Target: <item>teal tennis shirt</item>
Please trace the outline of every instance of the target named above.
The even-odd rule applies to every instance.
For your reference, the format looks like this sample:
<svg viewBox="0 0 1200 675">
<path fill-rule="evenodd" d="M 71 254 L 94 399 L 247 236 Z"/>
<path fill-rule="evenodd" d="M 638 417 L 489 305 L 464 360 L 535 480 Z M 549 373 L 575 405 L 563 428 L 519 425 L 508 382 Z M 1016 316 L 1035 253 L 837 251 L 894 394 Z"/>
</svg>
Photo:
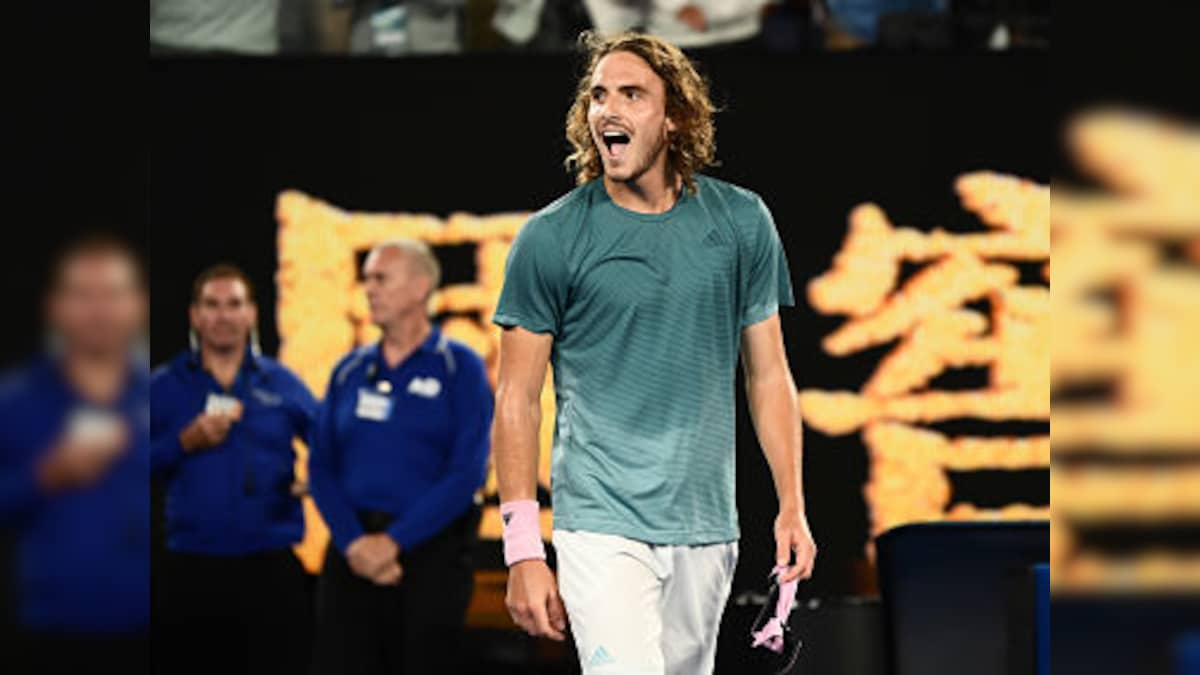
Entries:
<svg viewBox="0 0 1200 675">
<path fill-rule="evenodd" d="M 600 178 L 580 186 L 531 216 L 515 238 L 506 263 L 505 279 L 493 322 L 554 336 L 551 355 L 557 408 L 552 455 L 551 485 L 556 528 L 614 534 L 653 544 L 694 545 L 733 541 L 739 538 L 735 496 L 735 381 L 742 328 L 769 318 L 794 300 L 786 256 L 768 208 L 756 193 L 713 178 L 697 175 L 697 193 L 684 192 L 669 211 L 659 214 L 635 213 L 612 202 Z"/>
</svg>

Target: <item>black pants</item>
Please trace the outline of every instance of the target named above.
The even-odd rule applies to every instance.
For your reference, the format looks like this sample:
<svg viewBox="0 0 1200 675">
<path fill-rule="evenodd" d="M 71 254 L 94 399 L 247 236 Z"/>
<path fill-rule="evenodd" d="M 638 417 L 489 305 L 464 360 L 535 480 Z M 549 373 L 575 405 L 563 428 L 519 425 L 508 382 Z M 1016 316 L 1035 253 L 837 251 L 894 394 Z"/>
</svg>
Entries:
<svg viewBox="0 0 1200 675">
<path fill-rule="evenodd" d="M 174 675 L 180 673 L 279 675 L 302 675 L 310 660 L 312 618 L 310 585 L 307 574 L 291 550 L 287 549 L 233 557 L 172 553 L 164 556 L 165 578 L 159 587 L 164 596 L 155 601 L 164 616 L 156 616 L 153 637 L 155 673 Z"/>
<path fill-rule="evenodd" d="M 353 573 L 342 553 L 330 545 L 318 583 L 316 607 L 317 620 L 313 675 L 453 675 L 462 671 L 460 645 L 465 614 L 474 586 L 471 556 L 478 525 L 478 509 L 473 509 L 435 537 L 410 551 L 401 551 L 402 581 L 396 586 L 380 586 Z M 378 532 L 386 527 L 385 519 L 362 517 L 367 532 Z"/>
</svg>

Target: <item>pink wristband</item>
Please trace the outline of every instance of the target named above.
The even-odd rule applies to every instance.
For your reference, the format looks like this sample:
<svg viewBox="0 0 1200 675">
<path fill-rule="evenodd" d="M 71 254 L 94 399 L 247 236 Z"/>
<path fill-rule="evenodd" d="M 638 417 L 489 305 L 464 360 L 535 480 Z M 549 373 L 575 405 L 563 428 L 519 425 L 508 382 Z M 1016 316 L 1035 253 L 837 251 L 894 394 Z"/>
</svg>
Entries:
<svg viewBox="0 0 1200 675">
<path fill-rule="evenodd" d="M 536 500 L 517 500 L 503 503 L 500 507 L 503 524 L 503 537 L 505 562 L 508 567 L 520 561 L 531 559 L 546 559 L 546 554 L 540 531 L 539 507 Z"/>
</svg>

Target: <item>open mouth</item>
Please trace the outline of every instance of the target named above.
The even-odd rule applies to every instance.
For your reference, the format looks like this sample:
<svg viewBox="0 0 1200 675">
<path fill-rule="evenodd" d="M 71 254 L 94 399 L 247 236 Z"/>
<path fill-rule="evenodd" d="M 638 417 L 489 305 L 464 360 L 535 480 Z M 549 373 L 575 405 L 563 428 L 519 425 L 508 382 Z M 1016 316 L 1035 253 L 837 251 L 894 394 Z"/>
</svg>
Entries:
<svg viewBox="0 0 1200 675">
<path fill-rule="evenodd" d="M 602 137 L 604 143 L 608 151 L 609 156 L 614 159 L 620 159 L 626 150 L 630 142 L 630 136 L 624 132 L 613 130 L 603 132 Z"/>
</svg>

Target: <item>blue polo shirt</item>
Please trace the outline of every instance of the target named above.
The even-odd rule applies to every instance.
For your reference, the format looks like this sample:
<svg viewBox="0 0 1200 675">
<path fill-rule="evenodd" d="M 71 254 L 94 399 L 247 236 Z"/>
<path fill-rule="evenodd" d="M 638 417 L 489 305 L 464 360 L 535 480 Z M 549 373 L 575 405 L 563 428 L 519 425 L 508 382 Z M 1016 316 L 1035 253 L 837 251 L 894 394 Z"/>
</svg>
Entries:
<svg viewBox="0 0 1200 675">
<path fill-rule="evenodd" d="M 343 358 L 333 370 L 320 416 L 310 462 L 311 488 L 317 504 L 331 531 L 333 542 L 342 551 L 364 531 L 356 514 L 365 511 L 386 512 L 395 517 L 387 532 L 405 551 L 421 545 L 467 511 L 485 478 L 493 404 L 493 396 L 481 358 L 467 346 L 447 338 L 435 326 L 427 339 L 394 369 L 387 366 L 379 343 L 361 347 Z"/>
<path fill-rule="evenodd" d="M 201 364 L 196 352 L 182 353 L 155 371 L 151 385 L 152 409 L 151 428 L 153 471 L 166 480 L 166 520 L 167 548 L 172 551 L 218 555 L 237 555 L 285 548 L 303 538 L 304 526 L 301 501 L 290 493 L 294 478 L 293 438 L 309 439 L 318 404 L 304 383 L 278 361 L 248 351 L 231 387 L 227 392 Z M 225 394 L 239 399 L 244 412 L 220 445 L 188 453 L 181 447 L 179 434 L 204 411 L 209 394 Z"/>
<path fill-rule="evenodd" d="M 20 624 L 31 630 L 92 634 L 141 632 L 149 626 L 149 514 L 148 367 L 140 363 L 132 366 L 125 388 L 115 403 L 103 407 L 86 403 L 64 378 L 58 363 L 48 356 L 34 361 L 0 382 L 0 519 L 16 534 L 13 567 Z M 47 496 L 35 481 L 35 465 L 61 440 L 71 415 L 83 409 L 101 410 L 119 416 L 128 427 L 130 446 L 96 483 Z"/>
</svg>

